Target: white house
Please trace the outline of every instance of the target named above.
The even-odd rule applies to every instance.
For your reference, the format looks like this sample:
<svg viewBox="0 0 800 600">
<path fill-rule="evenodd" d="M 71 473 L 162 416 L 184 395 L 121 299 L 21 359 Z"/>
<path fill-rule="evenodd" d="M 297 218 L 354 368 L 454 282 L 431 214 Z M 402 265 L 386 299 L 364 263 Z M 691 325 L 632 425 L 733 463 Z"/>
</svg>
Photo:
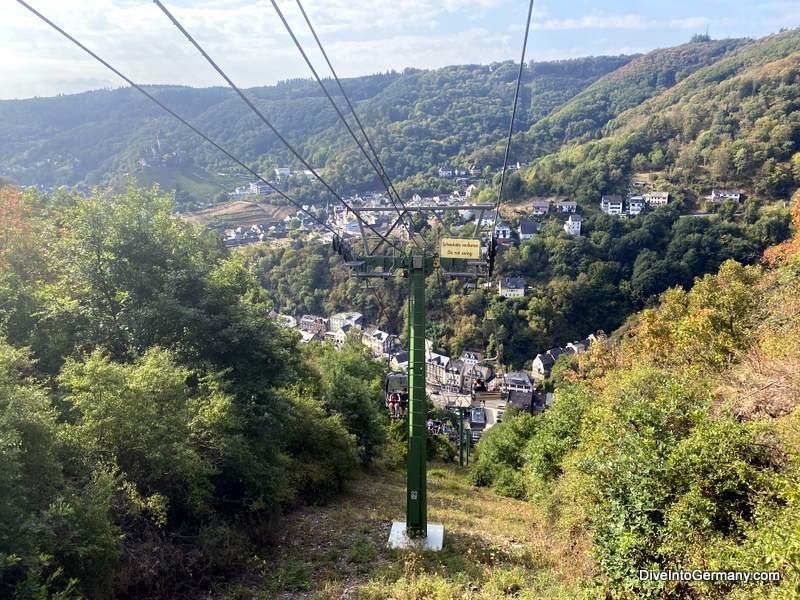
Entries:
<svg viewBox="0 0 800 600">
<path fill-rule="evenodd" d="M 329 331 L 335 333 L 345 328 L 349 329 L 354 327 L 360 330 L 363 329 L 363 315 L 356 312 L 345 312 L 332 315 L 328 321 Z"/>
<path fill-rule="evenodd" d="M 568 201 L 560 201 L 556 203 L 556 211 L 563 213 L 575 213 L 577 209 L 577 202 L 573 201 Z"/>
<path fill-rule="evenodd" d="M 555 362 L 551 355 L 547 353 L 539 354 L 534 358 L 532 365 L 532 374 L 536 379 L 541 380 L 549 376 L 550 371 Z"/>
<path fill-rule="evenodd" d="M 623 214 L 624 203 L 621 196 L 611 195 L 603 195 L 601 201 L 601 211 L 607 214 L 619 215 Z"/>
<path fill-rule="evenodd" d="M 581 235 L 581 224 L 582 220 L 579 214 L 575 213 L 570 215 L 564 225 L 565 231 L 570 235 L 576 237 Z"/>
<path fill-rule="evenodd" d="M 717 189 L 713 189 L 712 192 L 711 200 L 715 202 L 720 202 L 727 199 L 732 199 L 739 203 L 740 198 L 740 194 L 739 190 L 733 189 L 726 189 L 721 188 Z"/>
<path fill-rule="evenodd" d="M 646 206 L 644 198 L 641 196 L 632 196 L 628 198 L 628 211 L 631 216 L 636 216 L 644 211 Z"/>
<path fill-rule="evenodd" d="M 550 207 L 550 203 L 544 200 L 534 200 L 532 203 L 532 213 L 535 215 L 543 215 L 549 212 Z"/>
<path fill-rule="evenodd" d="M 495 238 L 499 241 L 502 242 L 508 241 L 510 238 L 510 227 L 504 222 L 500 222 L 495 226 L 494 231 Z"/>
<path fill-rule="evenodd" d="M 668 203 L 669 192 L 659 191 L 654 191 L 649 193 L 644 194 L 643 197 L 646 203 L 651 206 L 663 205 Z"/>
<path fill-rule="evenodd" d="M 520 371 L 513 371 L 505 375 L 503 379 L 502 387 L 504 391 L 509 391 L 531 392 L 533 389 L 533 383 L 528 374 Z"/>
<path fill-rule="evenodd" d="M 256 193 L 252 188 L 252 183 L 250 187 L 239 187 L 235 188 L 234 192 L 230 192 L 229 195 L 233 200 L 239 200 L 248 196 L 256 195 Z"/>
<path fill-rule="evenodd" d="M 499 295 L 509 298 L 522 297 L 524 296 L 524 282 L 523 278 L 499 278 Z"/>
<path fill-rule="evenodd" d="M 453 177 L 453 169 L 450 165 L 446 165 L 439 168 L 438 174 L 440 178 L 449 178 Z"/>
<path fill-rule="evenodd" d="M 275 190 L 273 186 L 269 184 L 262 182 L 258 181 L 256 182 L 252 182 L 248 185 L 252 194 L 261 195 L 269 195 L 275 193 Z"/>
<path fill-rule="evenodd" d="M 276 177 L 290 177 L 291 175 L 291 169 L 288 167 L 280 167 L 275 169 L 275 173 Z"/>
<path fill-rule="evenodd" d="M 465 351 L 460 358 L 461 362 L 468 366 L 472 366 L 476 365 L 483 360 L 483 355 L 480 353 L 472 351 Z"/>
</svg>

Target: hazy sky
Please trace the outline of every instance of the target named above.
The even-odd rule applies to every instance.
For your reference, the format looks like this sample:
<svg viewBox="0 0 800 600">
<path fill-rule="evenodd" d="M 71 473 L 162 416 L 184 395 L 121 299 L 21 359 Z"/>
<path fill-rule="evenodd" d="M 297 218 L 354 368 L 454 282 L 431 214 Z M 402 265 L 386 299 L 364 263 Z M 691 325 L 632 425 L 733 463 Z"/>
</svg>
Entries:
<svg viewBox="0 0 800 600">
<path fill-rule="evenodd" d="M 499 0 L 303 0 L 303 4 L 340 76 L 352 76 L 408 67 L 432 68 L 451 64 L 484 63 L 519 58 L 528 3 L 521 1 Z M 526 59 L 544 60 L 608 54 L 635 53 L 684 43 L 695 33 L 708 32 L 714 38 L 760 36 L 800 25 L 800 2 L 746 2 L 742 0 L 670 0 L 568 1 L 543 0 L 534 2 L 534 16 Z M 28 0 L 29 4 L 85 44 L 137 83 L 170 83 L 202 87 L 225 84 L 154 3 L 144 0 Z M 282 79 L 311 75 L 268 0 L 175 0 L 164 4 L 239 86 L 270 85 Z M 0 0 L 0 99 L 55 95 L 123 85 L 122 81 L 43 22 L 15 0 Z M 322 75 L 325 71 L 294 0 L 277 2 Z"/>
</svg>

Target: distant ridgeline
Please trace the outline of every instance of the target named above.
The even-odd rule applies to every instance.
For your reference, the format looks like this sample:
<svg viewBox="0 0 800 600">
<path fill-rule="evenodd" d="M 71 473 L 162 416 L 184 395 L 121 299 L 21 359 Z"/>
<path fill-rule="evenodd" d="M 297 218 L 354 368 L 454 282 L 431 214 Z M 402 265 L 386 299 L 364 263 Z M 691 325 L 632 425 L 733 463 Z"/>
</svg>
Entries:
<svg viewBox="0 0 800 600">
<path fill-rule="evenodd" d="M 800 32 L 791 29 L 759 40 L 743 39 L 710 40 L 698 35 L 690 43 L 637 56 L 597 57 L 529 64 L 526 70 L 509 163 L 529 165 L 511 178 L 508 195 L 567 195 L 583 204 L 597 203 L 602 194 L 620 193 L 630 175 L 637 174 L 701 194 L 716 186 L 736 187 L 763 197 L 786 195 L 800 178 L 800 159 L 794 160 L 798 138 L 795 109 Z M 461 65 L 432 70 L 409 69 L 349 79 L 343 82 L 391 178 L 404 198 L 450 191 L 461 182 L 439 176 L 444 166 L 491 182 L 501 165 L 517 69 L 510 61 L 489 65 Z M 150 153 L 158 132 L 173 158 L 158 157 L 165 167 L 190 172 L 192 177 L 240 171 L 218 152 L 133 89 L 117 89 L 48 98 L 0 101 L 0 175 L 9 175 L 22 184 L 56 185 L 107 184 L 134 170 L 143 153 Z M 341 192 L 379 189 L 380 181 L 351 141 L 316 82 L 292 79 L 275 86 L 249 89 L 247 93 L 267 118 Z M 200 89 L 172 86 L 150 86 L 149 91 L 256 170 L 271 174 L 277 166 L 302 167 L 232 91 L 223 87 Z M 233 188 L 218 180 L 209 188 L 188 189 L 184 182 L 166 181 L 165 186 L 204 196 L 203 202 Z M 303 202 L 326 198 L 319 183 L 307 182 Z"/>
<path fill-rule="evenodd" d="M 211 172 L 239 170 L 210 146 L 199 142 L 194 134 L 133 89 L 94 91 L 75 95 L 0 102 L 0 173 L 8 172 L 21 184 L 59 185 L 98 184 L 113 180 L 121 173 L 134 170 L 144 153 L 150 160 L 164 158 L 151 153 L 158 131 L 161 143 L 169 146 L 183 165 L 193 165 Z M 394 180 L 403 180 L 416 175 L 435 177 L 440 166 L 492 146 L 506 135 L 513 96 L 514 64 L 507 62 L 489 66 L 473 65 L 449 67 L 432 71 L 411 69 L 344 80 L 349 98 L 358 104 L 360 115 Z M 296 78 L 276 86 L 248 89 L 247 94 L 270 121 L 292 144 L 300 147 L 315 166 L 324 167 L 331 182 L 341 189 L 374 189 L 379 182 L 362 158 L 363 167 L 352 167 L 354 146 L 316 82 Z M 295 159 L 228 88 L 195 89 L 175 86 L 149 86 L 148 91 L 254 168 L 271 173 L 276 165 L 294 165 Z M 605 57 L 532 64 L 527 77 L 534 85 L 537 98 L 533 108 L 529 85 L 519 123 L 524 127 L 553 110 L 603 76 L 628 63 L 632 57 Z M 494 157 L 493 167 L 499 167 L 499 157 Z"/>
</svg>

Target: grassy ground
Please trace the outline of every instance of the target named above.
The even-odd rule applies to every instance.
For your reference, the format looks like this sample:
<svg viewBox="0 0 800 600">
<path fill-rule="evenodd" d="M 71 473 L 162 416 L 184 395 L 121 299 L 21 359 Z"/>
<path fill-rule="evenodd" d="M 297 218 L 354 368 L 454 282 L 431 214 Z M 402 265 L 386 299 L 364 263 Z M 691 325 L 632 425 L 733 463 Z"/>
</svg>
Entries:
<svg viewBox="0 0 800 600">
<path fill-rule="evenodd" d="M 367 600 L 524 598 L 572 599 L 581 596 L 580 582 L 591 576 L 593 565 L 588 555 L 588 539 L 580 533 L 553 532 L 543 512 L 534 505 L 501 497 L 467 485 L 458 467 L 433 463 L 428 469 L 428 521 L 445 525 L 445 544 L 441 552 L 400 551 L 385 548 L 392 522 L 405 519 L 405 473 L 377 470 L 360 475 L 351 485 L 347 494 L 334 504 L 304 509 L 286 517 L 275 549 L 250 560 L 251 572 L 228 588 L 223 599 L 360 599 Z"/>
<path fill-rule="evenodd" d="M 137 184 L 142 187 L 148 188 L 157 182 L 162 189 L 169 191 L 174 190 L 184 190 L 188 192 L 195 198 L 208 203 L 221 191 L 231 191 L 238 185 L 243 185 L 246 180 L 240 178 L 216 176 L 196 167 L 187 165 L 171 169 L 156 169 L 132 172 L 132 176 L 136 179 Z"/>
</svg>

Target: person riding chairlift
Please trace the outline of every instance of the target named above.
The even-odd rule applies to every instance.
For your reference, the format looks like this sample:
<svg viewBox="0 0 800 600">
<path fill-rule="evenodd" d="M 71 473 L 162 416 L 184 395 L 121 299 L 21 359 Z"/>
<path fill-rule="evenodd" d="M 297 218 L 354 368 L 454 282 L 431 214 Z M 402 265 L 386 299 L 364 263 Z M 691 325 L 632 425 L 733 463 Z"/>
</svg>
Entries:
<svg viewBox="0 0 800 600">
<path fill-rule="evenodd" d="M 399 396 L 399 404 L 398 408 L 399 416 L 407 416 L 408 413 L 409 397 L 407 390 L 407 388 L 403 388 Z"/>
<path fill-rule="evenodd" d="M 480 377 L 475 380 L 473 387 L 473 393 L 482 392 L 487 392 L 488 390 L 486 384 Z M 481 398 L 481 405 L 485 407 L 485 398 Z"/>
<path fill-rule="evenodd" d="M 393 389 L 391 394 L 389 398 L 389 412 L 390 418 L 396 418 L 400 416 L 399 414 L 400 394 L 398 394 L 397 390 Z"/>
</svg>

